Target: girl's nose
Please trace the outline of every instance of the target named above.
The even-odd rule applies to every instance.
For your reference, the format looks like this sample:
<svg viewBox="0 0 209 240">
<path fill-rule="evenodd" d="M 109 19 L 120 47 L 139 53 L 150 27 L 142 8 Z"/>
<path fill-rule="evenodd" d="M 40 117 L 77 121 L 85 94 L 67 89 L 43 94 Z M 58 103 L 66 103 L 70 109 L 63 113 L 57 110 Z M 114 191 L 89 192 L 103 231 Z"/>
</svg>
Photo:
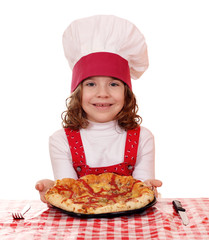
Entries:
<svg viewBox="0 0 209 240">
<path fill-rule="evenodd" d="M 105 86 L 99 86 L 97 90 L 97 97 L 105 98 L 110 96 L 110 94 L 108 88 Z"/>
</svg>

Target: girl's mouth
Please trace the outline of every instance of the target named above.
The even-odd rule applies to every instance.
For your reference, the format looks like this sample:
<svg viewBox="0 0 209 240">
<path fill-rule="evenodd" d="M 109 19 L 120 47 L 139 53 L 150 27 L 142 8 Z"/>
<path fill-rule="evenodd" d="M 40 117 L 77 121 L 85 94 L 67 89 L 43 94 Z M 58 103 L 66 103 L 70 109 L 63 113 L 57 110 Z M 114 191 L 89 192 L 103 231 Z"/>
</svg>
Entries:
<svg viewBox="0 0 209 240">
<path fill-rule="evenodd" d="M 109 110 L 113 104 L 107 103 L 97 103 L 92 105 L 95 107 L 97 108 L 95 109 L 102 110 Z"/>
<path fill-rule="evenodd" d="M 112 104 L 106 103 L 97 103 L 92 105 L 95 105 L 93 106 L 100 107 L 108 107 L 112 106 Z"/>
</svg>

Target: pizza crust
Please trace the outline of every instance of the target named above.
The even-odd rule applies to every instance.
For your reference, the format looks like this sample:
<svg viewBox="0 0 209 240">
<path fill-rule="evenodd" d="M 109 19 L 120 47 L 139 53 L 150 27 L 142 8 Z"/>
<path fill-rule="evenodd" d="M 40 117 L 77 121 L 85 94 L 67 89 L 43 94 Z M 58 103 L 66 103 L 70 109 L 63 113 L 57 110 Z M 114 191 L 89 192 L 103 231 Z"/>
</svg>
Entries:
<svg viewBox="0 0 209 240">
<path fill-rule="evenodd" d="M 52 204 L 54 206 L 70 212 L 86 214 L 97 214 L 108 213 L 132 210 L 137 209 L 144 207 L 154 200 L 154 192 L 148 188 L 145 184 L 135 179 L 131 176 L 122 176 L 112 173 L 105 173 L 98 175 L 87 175 L 77 180 L 66 178 L 56 181 L 54 186 L 46 192 L 45 197 L 48 203 Z"/>
</svg>

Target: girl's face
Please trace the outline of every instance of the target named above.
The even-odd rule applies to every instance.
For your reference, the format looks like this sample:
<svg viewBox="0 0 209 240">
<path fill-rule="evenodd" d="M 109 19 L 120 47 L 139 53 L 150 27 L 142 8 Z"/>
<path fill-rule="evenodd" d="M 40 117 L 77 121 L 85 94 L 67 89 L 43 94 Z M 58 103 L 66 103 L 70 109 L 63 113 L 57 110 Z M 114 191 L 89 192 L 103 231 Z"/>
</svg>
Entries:
<svg viewBox="0 0 209 240">
<path fill-rule="evenodd" d="M 82 86 L 82 107 L 85 112 L 87 116 L 87 119 L 94 122 L 98 122 L 102 123 L 112 121 L 119 112 L 120 112 L 124 105 L 124 84 L 122 81 L 115 79 L 111 77 L 103 76 L 94 76 L 96 77 L 91 77 L 83 81 Z"/>
</svg>

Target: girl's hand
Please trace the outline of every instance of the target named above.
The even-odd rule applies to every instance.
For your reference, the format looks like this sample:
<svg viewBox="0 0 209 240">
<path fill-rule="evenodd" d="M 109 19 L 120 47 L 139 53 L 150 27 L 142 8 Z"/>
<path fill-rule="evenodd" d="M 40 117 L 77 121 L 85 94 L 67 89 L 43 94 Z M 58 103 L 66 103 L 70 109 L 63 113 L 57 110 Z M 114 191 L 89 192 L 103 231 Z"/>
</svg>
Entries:
<svg viewBox="0 0 209 240">
<path fill-rule="evenodd" d="M 40 198 L 42 202 L 47 203 L 46 198 L 45 200 L 45 195 L 46 191 L 54 185 L 54 181 L 48 179 L 45 179 L 38 181 L 35 186 L 36 190 L 38 190 L 40 195 Z"/>
<path fill-rule="evenodd" d="M 156 197 L 158 197 L 158 193 L 156 188 L 159 187 L 163 186 L 162 185 L 162 182 L 159 180 L 153 179 L 149 179 L 143 182 L 148 186 L 148 187 L 154 191 Z"/>
</svg>

